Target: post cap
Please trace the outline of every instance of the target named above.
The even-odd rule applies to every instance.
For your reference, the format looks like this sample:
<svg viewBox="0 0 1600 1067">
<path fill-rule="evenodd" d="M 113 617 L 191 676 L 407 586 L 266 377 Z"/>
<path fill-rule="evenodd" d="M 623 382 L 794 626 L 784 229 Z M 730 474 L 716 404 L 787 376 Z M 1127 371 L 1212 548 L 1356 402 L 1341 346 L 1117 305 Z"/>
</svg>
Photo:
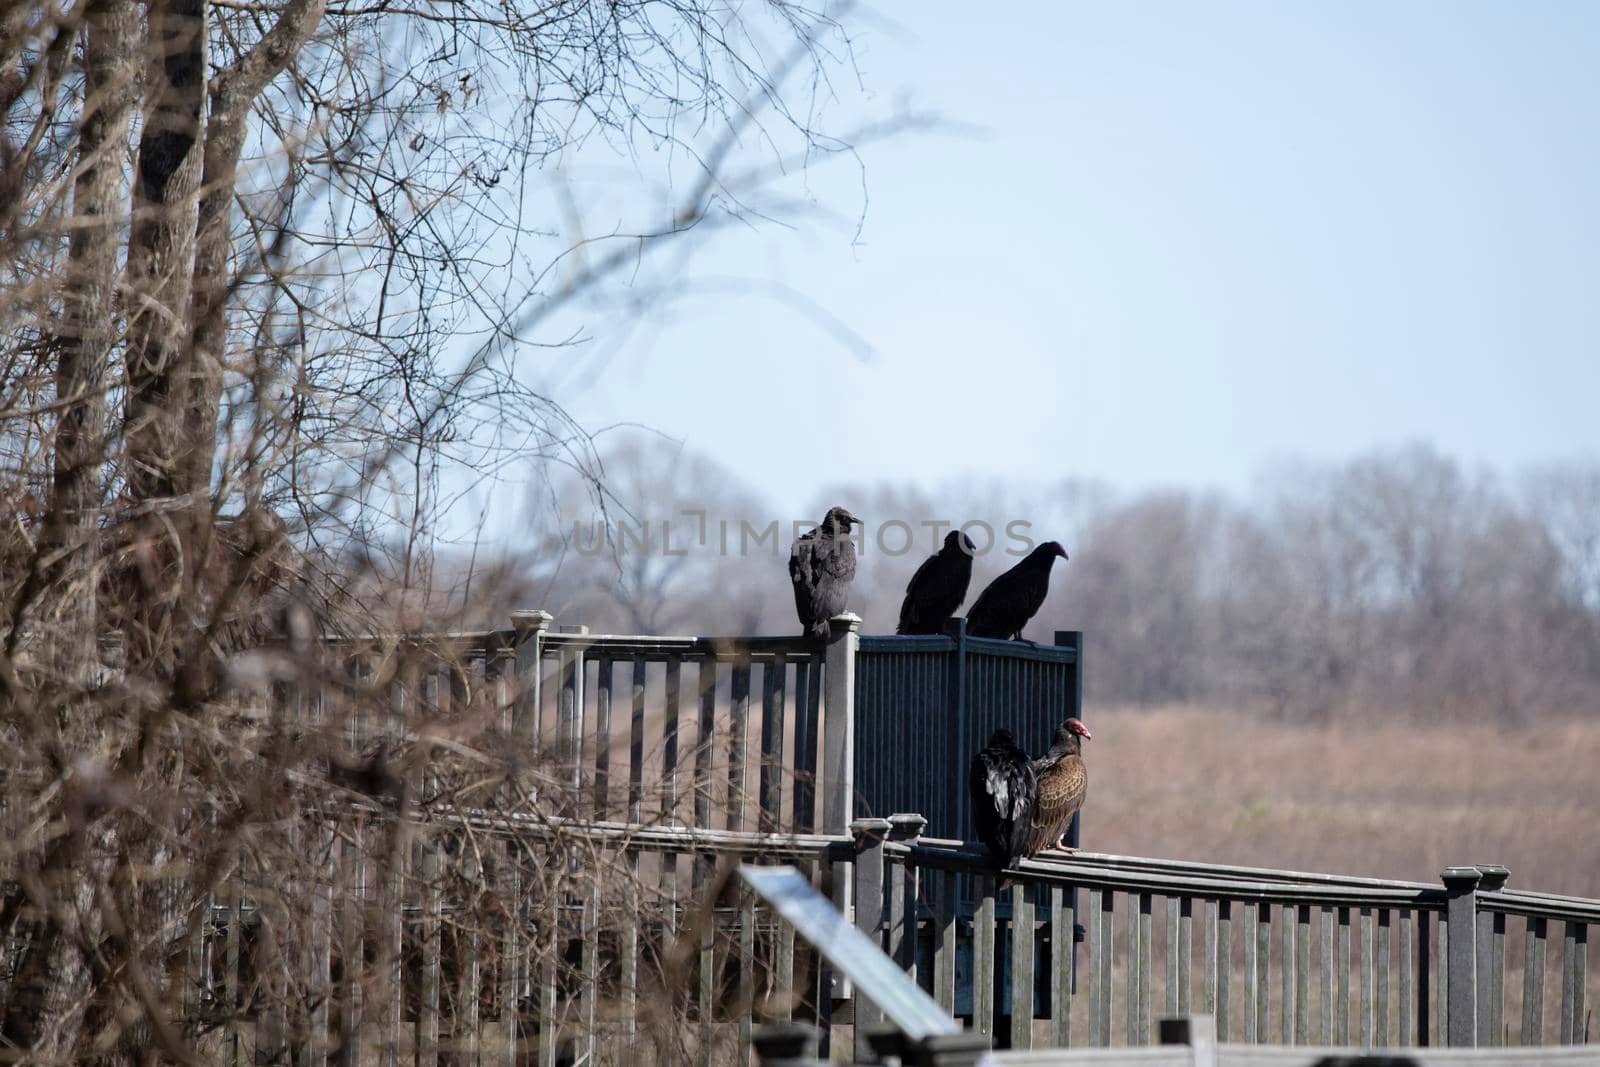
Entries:
<svg viewBox="0 0 1600 1067">
<path fill-rule="evenodd" d="M 548 612 L 536 609 L 515 609 L 510 612 L 510 618 L 512 625 L 519 633 L 530 630 L 542 631 L 548 628 L 553 621 L 554 616 Z"/>
<path fill-rule="evenodd" d="M 1497 864 L 1476 864 L 1475 866 L 1481 875 L 1480 889 L 1487 891 L 1495 891 L 1503 888 L 1507 881 L 1511 872 L 1507 867 Z"/>
<path fill-rule="evenodd" d="M 1451 866 L 1443 869 L 1440 876 L 1447 888 L 1460 891 L 1471 891 L 1482 880 L 1482 874 L 1476 866 Z"/>
<path fill-rule="evenodd" d="M 896 813 L 889 816 L 890 830 L 890 836 L 894 839 L 914 839 L 920 837 L 928 825 L 928 821 L 923 815 L 915 813 Z"/>
<path fill-rule="evenodd" d="M 891 823 L 889 819 L 870 817 L 853 819 L 850 824 L 850 833 L 856 837 L 882 837 L 888 834 L 891 828 Z"/>
<path fill-rule="evenodd" d="M 831 617 L 829 621 L 832 632 L 848 631 L 855 632 L 859 631 L 863 621 L 861 616 L 849 611 L 845 611 Z"/>
<path fill-rule="evenodd" d="M 796 1021 L 784 1021 L 758 1026 L 752 1031 L 751 1042 L 760 1060 L 765 1063 L 815 1059 L 820 1041 L 819 1031 L 813 1024 Z"/>
</svg>

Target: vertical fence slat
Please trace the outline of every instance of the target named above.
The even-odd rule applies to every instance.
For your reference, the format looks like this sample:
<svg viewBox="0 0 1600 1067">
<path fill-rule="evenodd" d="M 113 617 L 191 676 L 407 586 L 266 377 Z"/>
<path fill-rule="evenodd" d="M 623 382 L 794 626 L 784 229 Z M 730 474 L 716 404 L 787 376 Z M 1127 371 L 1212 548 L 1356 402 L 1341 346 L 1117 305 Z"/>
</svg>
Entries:
<svg viewBox="0 0 1600 1067">
<path fill-rule="evenodd" d="M 1523 1005 L 1520 1038 L 1523 1046 L 1536 1046 L 1543 1043 L 1543 995 L 1545 979 L 1547 920 L 1543 918 L 1529 918 L 1526 922 L 1524 954 Z"/>
<path fill-rule="evenodd" d="M 647 683 L 647 663 L 643 655 L 634 655 L 632 662 L 631 707 L 630 722 L 630 749 L 628 819 L 635 824 L 643 820 L 643 779 L 646 689 Z"/>
<path fill-rule="evenodd" d="M 1398 973 L 1397 1022 L 1398 1029 L 1395 1044 L 1402 1046 L 1409 1046 L 1415 1044 L 1412 1015 L 1414 942 L 1415 913 L 1408 909 L 1401 909 L 1398 918 Z"/>
<path fill-rule="evenodd" d="M 682 674 L 683 660 L 680 655 L 669 655 L 665 667 L 665 701 L 662 722 L 662 765 L 660 787 L 661 798 L 660 807 L 661 816 L 670 823 L 677 820 L 677 768 L 682 696 Z M 663 863 L 663 871 L 669 867 L 676 869 L 676 864 Z"/>
<path fill-rule="evenodd" d="M 994 1002 L 996 939 L 995 932 L 996 907 L 995 894 L 995 879 L 988 874 L 977 878 L 979 897 L 978 909 L 974 917 L 973 980 L 973 1028 L 982 1034 L 990 1035 L 994 1033 Z"/>
<path fill-rule="evenodd" d="M 1263 1044 L 1271 1042 L 1269 1021 L 1270 987 L 1271 906 L 1264 901 L 1257 904 L 1257 949 L 1255 962 L 1258 976 L 1257 984 L 1255 1041 Z"/>
<path fill-rule="evenodd" d="M 1011 1047 L 1018 1049 L 1032 1048 L 1032 1024 L 1034 1004 L 1034 962 L 1035 908 L 1030 884 L 1019 882 L 1011 885 L 1011 940 L 1010 1027 Z"/>
<path fill-rule="evenodd" d="M 597 662 L 594 746 L 594 778 L 593 789 L 595 818 L 609 819 L 611 726 L 614 661 L 610 656 L 601 656 Z"/>
<path fill-rule="evenodd" d="M 1373 1047 L 1373 1030 L 1375 991 L 1374 977 L 1375 965 L 1373 911 L 1369 908 L 1361 908 L 1359 914 L 1360 940 L 1359 950 L 1360 954 L 1359 974 L 1360 980 L 1358 1002 L 1360 1043 L 1364 1047 Z"/>
<path fill-rule="evenodd" d="M 694 826 L 711 829 L 712 788 L 711 761 L 715 746 L 715 723 L 718 662 L 714 655 L 708 654 L 699 661 L 698 676 L 700 700 L 695 753 Z"/>
<path fill-rule="evenodd" d="M 1142 977 L 1140 972 L 1142 960 L 1139 943 L 1139 934 L 1142 899 L 1131 892 L 1127 897 L 1129 906 L 1126 928 L 1125 974 L 1126 979 L 1125 1022 L 1126 1044 L 1133 1045 L 1139 1044 L 1139 1018 L 1142 999 L 1141 995 Z"/>
<path fill-rule="evenodd" d="M 1436 983 L 1433 972 L 1434 963 L 1431 954 L 1430 930 L 1432 917 L 1429 911 L 1419 910 L 1415 913 L 1416 925 L 1416 988 L 1415 992 L 1416 1010 L 1416 1045 L 1427 1048 L 1431 1043 L 1430 1021 L 1430 987 Z"/>
<path fill-rule="evenodd" d="M 1225 1042 L 1229 1040 L 1231 977 L 1232 965 L 1231 954 L 1232 901 L 1222 898 L 1218 903 L 1217 936 L 1216 995 L 1215 1006 L 1219 1041 Z"/>
<path fill-rule="evenodd" d="M 1258 909 L 1253 901 L 1241 901 L 1241 942 L 1245 996 L 1243 1016 L 1244 1042 L 1253 1044 L 1258 1040 L 1256 1032 L 1257 1002 L 1265 993 L 1260 987 L 1259 971 L 1256 965 Z"/>
<path fill-rule="evenodd" d="M 1376 997 L 1374 1007 L 1373 1035 L 1375 1046 L 1383 1047 L 1388 1044 L 1391 936 L 1391 913 L 1389 909 L 1380 909 L 1377 914 L 1376 971 Z"/>
<path fill-rule="evenodd" d="M 1563 954 L 1561 999 L 1559 1015 L 1559 1043 L 1563 1045 L 1574 1044 L 1576 1009 L 1579 998 L 1576 979 L 1577 931 L 1578 924 L 1568 921 L 1563 924 Z"/>
<path fill-rule="evenodd" d="M 439 887 L 439 866 L 438 843 L 424 837 L 416 843 L 417 894 L 419 909 L 418 933 L 415 939 L 420 960 L 420 978 L 415 1036 L 415 1054 L 418 1067 L 434 1067 L 438 1061 L 441 985 L 441 966 L 440 962 L 442 902 Z"/>
<path fill-rule="evenodd" d="M 1103 1031 L 1101 1027 L 1101 992 L 1099 980 L 1102 950 L 1102 931 L 1100 917 L 1102 890 L 1091 888 L 1087 893 L 1088 907 L 1087 944 L 1089 961 L 1088 1020 L 1088 1040 L 1091 1047 L 1097 1047 L 1103 1044 Z"/>
<path fill-rule="evenodd" d="M 1188 1015 L 1191 1009 L 1192 950 L 1193 938 L 1193 898 L 1186 896 L 1180 899 L 1177 949 L 1178 963 L 1178 1015 Z"/>
<path fill-rule="evenodd" d="M 1167 897 L 1166 902 L 1167 949 L 1165 964 L 1165 1010 L 1168 1017 L 1176 1017 L 1179 1013 L 1178 981 L 1179 965 L 1177 948 L 1179 936 L 1179 903 L 1177 897 Z"/>
<path fill-rule="evenodd" d="M 1335 1043 L 1341 1045 L 1350 1044 L 1349 1020 L 1350 1014 L 1351 970 L 1351 915 L 1349 907 L 1341 907 L 1337 909 L 1338 929 L 1337 962 L 1338 984 L 1335 1008 Z"/>
<path fill-rule="evenodd" d="M 1295 909 L 1293 905 L 1283 904 L 1279 911 L 1282 929 L 1281 946 L 1281 1014 L 1280 1031 L 1282 1044 L 1291 1046 L 1294 1042 L 1294 1018 L 1299 1006 L 1296 994 L 1299 974 L 1295 949 L 1295 942 L 1298 925 L 1295 921 Z"/>
<path fill-rule="evenodd" d="M 1049 887 L 1050 905 L 1051 961 L 1050 992 L 1051 1042 L 1054 1047 L 1064 1048 L 1071 1046 L 1071 1019 L 1074 949 L 1074 916 L 1067 903 L 1067 893 L 1063 886 L 1054 883 Z"/>
<path fill-rule="evenodd" d="M 517 847 L 514 839 L 501 842 L 497 857 L 497 884 L 501 893 L 503 927 L 500 932 L 497 1004 L 502 1031 L 501 1056 L 497 1058 L 504 1067 L 514 1067 L 519 1061 L 519 1024 L 521 989 L 520 974 L 524 957 L 522 941 L 522 880 Z"/>
<path fill-rule="evenodd" d="M 741 654 L 734 661 L 730 681 L 730 701 L 728 743 L 728 829 L 738 831 L 743 829 L 749 784 L 747 770 L 748 761 L 747 746 L 751 672 L 750 660 L 748 654 Z"/>
<path fill-rule="evenodd" d="M 1218 952 L 1218 906 L 1216 900 L 1207 898 L 1205 902 L 1202 939 L 1202 993 L 1201 1012 L 1216 1016 L 1218 1012 L 1217 1002 L 1219 957 Z"/>
<path fill-rule="evenodd" d="M 1504 1016 L 1505 988 L 1504 974 L 1506 927 L 1506 916 L 1502 913 L 1494 913 L 1492 917 L 1490 950 L 1488 964 L 1490 971 L 1490 994 L 1488 1008 L 1490 1019 L 1490 1046 L 1503 1047 L 1506 1043 Z"/>
<path fill-rule="evenodd" d="M 1139 969 L 1141 976 L 1138 1006 L 1138 1042 L 1143 1046 L 1152 1042 L 1153 976 L 1152 899 L 1149 893 L 1139 895 L 1138 924 L 1139 934 L 1138 941 L 1140 958 Z"/>
<path fill-rule="evenodd" d="M 821 685 L 820 664 L 814 656 L 797 660 L 795 674 L 795 694 L 793 815 L 795 832 L 810 832 L 815 826 L 815 792 L 817 765 L 819 689 Z"/>
<path fill-rule="evenodd" d="M 1321 923 L 1320 946 L 1320 1044 L 1332 1045 L 1335 1039 L 1334 1034 L 1335 1003 L 1333 997 L 1334 984 L 1335 936 L 1334 914 L 1331 907 L 1320 907 Z"/>
<path fill-rule="evenodd" d="M 738 1067 L 752 1067 L 753 1046 L 751 1040 L 753 1024 L 753 1007 L 755 995 L 755 930 L 756 924 L 755 895 L 750 887 L 740 884 L 740 905 L 738 975 L 738 1014 L 739 1025 L 737 1059 Z"/>
<path fill-rule="evenodd" d="M 935 998 L 943 1010 L 953 1016 L 955 1012 L 956 957 L 958 948 L 957 875 L 955 871 L 942 871 L 937 899 L 938 925 L 934 970 Z"/>
<path fill-rule="evenodd" d="M 785 693 L 787 666 L 786 656 L 777 655 L 764 666 L 761 735 L 762 771 L 760 786 L 761 829 L 774 832 L 781 826 L 782 814 L 783 758 L 785 722 Z"/>
<path fill-rule="evenodd" d="M 1112 1038 L 1112 1022 L 1114 995 L 1113 970 L 1115 945 L 1114 934 L 1114 906 L 1115 894 L 1108 889 L 1102 896 L 1100 915 L 1101 935 L 1101 967 L 1099 977 L 1102 1045 L 1109 1046 Z"/>
<path fill-rule="evenodd" d="M 621 1020 L 620 1035 L 623 1046 L 630 1045 L 637 1035 L 638 989 L 640 946 L 639 910 L 642 903 L 640 896 L 639 853 L 630 849 L 623 852 L 626 875 L 623 892 L 622 928 L 619 949 L 619 993 Z"/>
</svg>

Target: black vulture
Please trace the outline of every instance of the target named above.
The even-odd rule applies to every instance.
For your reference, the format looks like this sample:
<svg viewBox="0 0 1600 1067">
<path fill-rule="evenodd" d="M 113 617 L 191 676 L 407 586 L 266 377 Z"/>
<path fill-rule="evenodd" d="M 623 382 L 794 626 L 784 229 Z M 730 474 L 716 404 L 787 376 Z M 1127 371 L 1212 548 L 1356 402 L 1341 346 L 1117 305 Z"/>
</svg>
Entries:
<svg viewBox="0 0 1600 1067">
<path fill-rule="evenodd" d="M 804 634 L 825 639 L 831 635 L 830 619 L 845 610 L 849 588 L 856 571 L 856 548 L 848 535 L 852 525 L 860 525 L 860 520 L 843 507 L 833 507 L 828 511 L 819 527 L 797 538 L 791 549 L 789 568 L 799 620 Z"/>
<path fill-rule="evenodd" d="M 1073 816 L 1083 806 L 1087 788 L 1086 766 L 1082 757 L 1082 742 L 1093 737 L 1078 718 L 1068 718 L 1056 728 L 1052 745 L 1047 754 L 1032 763 L 1037 777 L 1037 797 L 1025 854 L 1031 858 L 1047 847 L 1068 848 L 1063 839 Z"/>
<path fill-rule="evenodd" d="M 942 549 L 923 562 L 909 582 L 901 608 L 897 632 L 901 634 L 936 634 L 941 632 L 946 621 L 963 603 L 970 583 L 975 547 L 971 539 L 959 531 L 951 531 L 945 538 Z"/>
<path fill-rule="evenodd" d="M 1051 568 L 1056 557 L 1067 559 L 1067 554 L 1059 543 L 1052 541 L 1038 546 L 1025 558 L 995 579 L 980 595 L 968 614 L 966 624 L 967 633 L 972 636 L 1007 639 L 1020 637 L 1022 630 L 1042 606 L 1047 595 Z"/>
<path fill-rule="evenodd" d="M 986 747 L 974 759 L 969 772 L 969 788 L 978 838 L 988 849 L 991 862 L 997 871 L 1012 866 L 1025 855 L 1032 820 L 1037 784 L 1036 773 L 1026 753 L 1017 746 L 1009 729 L 994 730 Z"/>
</svg>

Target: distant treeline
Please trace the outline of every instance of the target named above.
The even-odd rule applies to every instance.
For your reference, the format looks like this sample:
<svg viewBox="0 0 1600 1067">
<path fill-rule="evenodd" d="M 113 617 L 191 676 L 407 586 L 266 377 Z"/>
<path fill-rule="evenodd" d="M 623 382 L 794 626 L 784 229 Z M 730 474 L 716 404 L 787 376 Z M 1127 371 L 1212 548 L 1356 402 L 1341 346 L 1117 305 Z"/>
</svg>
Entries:
<svg viewBox="0 0 1600 1067">
<path fill-rule="evenodd" d="M 993 547 L 977 559 L 970 598 L 1018 556 L 1017 534 L 1064 542 L 1072 559 L 1056 568 L 1051 596 L 1028 636 L 1048 641 L 1056 628 L 1086 630 L 1086 688 L 1091 702 L 1229 704 L 1302 719 L 1358 710 L 1447 718 L 1600 712 L 1600 463 L 1567 464 L 1507 475 L 1471 469 L 1423 445 L 1375 453 L 1345 463 L 1284 465 L 1267 472 L 1246 497 L 1179 489 L 1126 494 L 1089 481 L 990 487 L 957 483 L 935 490 L 840 484 L 804 506 L 781 509 L 711 461 L 648 438 L 631 438 L 607 454 L 602 479 L 564 472 L 542 482 L 531 498 L 532 545 L 508 565 L 512 577 L 472 596 L 472 614 L 486 621 L 514 606 L 543 608 L 595 630 L 665 633 L 788 632 L 796 627 L 785 561 L 795 519 L 819 517 L 829 504 L 843 503 L 866 521 L 862 560 L 851 603 L 871 632 L 892 632 L 905 582 L 950 524 L 983 523 L 993 532 Z"/>
</svg>

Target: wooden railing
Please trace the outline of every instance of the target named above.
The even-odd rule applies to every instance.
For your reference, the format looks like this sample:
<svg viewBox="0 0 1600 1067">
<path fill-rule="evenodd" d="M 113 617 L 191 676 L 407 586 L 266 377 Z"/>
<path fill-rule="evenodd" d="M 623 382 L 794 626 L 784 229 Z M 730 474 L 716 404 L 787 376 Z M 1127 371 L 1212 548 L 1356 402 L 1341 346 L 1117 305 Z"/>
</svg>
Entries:
<svg viewBox="0 0 1600 1067">
<path fill-rule="evenodd" d="M 981 864 L 979 852 L 958 842 L 918 839 L 886 823 L 865 822 L 868 845 L 857 858 L 858 918 L 868 925 L 885 910 L 885 948 L 908 964 L 941 1004 L 1005 1046 L 1149 1044 L 1157 1015 L 1214 1014 L 1221 1039 L 1253 1043 L 1383 1046 L 1576 1044 L 1588 1041 L 1587 943 L 1589 926 L 1600 921 L 1600 902 L 1504 889 L 1508 872 L 1495 866 L 1446 868 L 1438 885 L 1095 855 L 1049 853 L 1043 862 L 1026 862 L 999 895 L 991 878 L 981 878 L 978 904 L 969 921 L 960 914 L 957 881 Z M 1556 923 L 1563 928 L 1559 998 L 1546 998 L 1553 955 L 1546 946 Z M 1522 942 L 1515 975 L 1520 1009 L 1508 1017 L 1508 922 L 1513 943 Z M 887 905 L 872 899 L 874 882 L 886 882 Z M 1083 959 L 1072 950 L 1079 937 L 1086 943 Z"/>
</svg>

